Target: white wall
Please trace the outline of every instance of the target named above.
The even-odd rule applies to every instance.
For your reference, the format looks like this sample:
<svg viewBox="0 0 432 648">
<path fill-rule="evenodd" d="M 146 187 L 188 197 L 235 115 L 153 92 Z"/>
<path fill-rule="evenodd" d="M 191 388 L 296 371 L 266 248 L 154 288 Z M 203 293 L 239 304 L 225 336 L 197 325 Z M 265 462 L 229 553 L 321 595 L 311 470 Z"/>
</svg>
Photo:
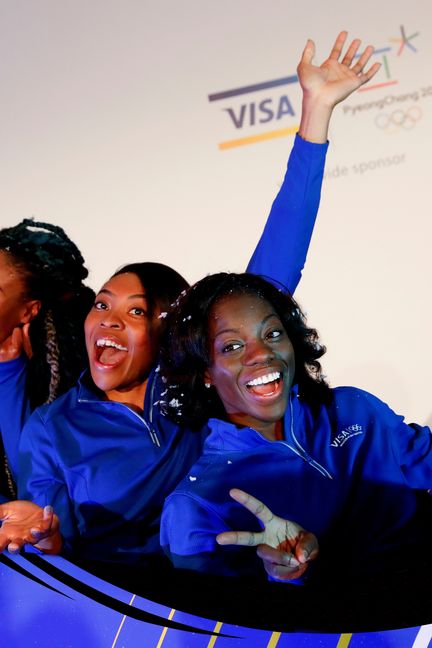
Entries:
<svg viewBox="0 0 432 648">
<path fill-rule="evenodd" d="M 332 384 L 355 384 L 376 393 L 412 421 L 432 422 L 430 382 L 432 316 L 429 257 L 431 233 L 430 204 L 432 177 L 426 155 L 432 132 L 432 78 L 430 74 L 432 9 L 428 1 L 340 2 L 299 4 L 280 0 L 167 0 L 156 3 L 145 0 L 0 0 L 0 225 L 10 225 L 30 215 L 62 225 L 79 244 L 91 269 L 90 283 L 95 288 L 121 264 L 138 260 L 159 260 L 174 266 L 191 281 L 216 270 L 243 270 L 254 247 L 279 184 L 294 136 L 290 135 L 220 151 L 218 143 L 280 129 L 293 129 L 299 122 L 300 94 L 296 83 L 209 103 L 207 95 L 293 75 L 307 36 L 316 39 L 318 61 L 324 58 L 340 28 L 385 51 L 376 55 L 384 64 L 373 84 L 395 83 L 355 94 L 335 113 L 320 213 L 304 277 L 297 296 L 329 349 L 324 365 Z M 270 99 L 274 108 L 283 96 L 287 96 L 294 113 L 268 122 L 236 129 L 225 108 L 232 108 L 238 115 L 242 104 Z M 409 37 L 419 31 L 400 52 L 401 24 Z M 390 117 L 405 124 L 382 128 Z"/>
</svg>

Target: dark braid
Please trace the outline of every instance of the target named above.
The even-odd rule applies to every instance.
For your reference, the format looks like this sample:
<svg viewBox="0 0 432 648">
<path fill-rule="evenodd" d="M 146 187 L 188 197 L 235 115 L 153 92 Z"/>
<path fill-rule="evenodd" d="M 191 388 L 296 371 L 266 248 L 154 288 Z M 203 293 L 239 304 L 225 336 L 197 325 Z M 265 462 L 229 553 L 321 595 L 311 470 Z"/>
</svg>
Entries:
<svg viewBox="0 0 432 648">
<path fill-rule="evenodd" d="M 46 342 L 47 354 L 47 362 L 50 368 L 50 380 L 48 397 L 46 402 L 51 403 L 56 398 L 60 382 L 59 350 L 56 331 L 51 310 L 46 312 L 45 321 Z"/>
<path fill-rule="evenodd" d="M 39 299 L 42 305 L 41 310 L 30 326 L 30 334 L 33 356 L 29 364 L 28 383 L 28 393 L 32 408 L 52 400 L 72 386 L 87 363 L 83 327 L 84 320 L 94 300 L 94 292 L 82 283 L 89 274 L 78 248 L 69 238 L 61 227 L 48 223 L 25 219 L 15 227 L 0 229 L 0 249 L 8 254 L 11 263 L 21 272 L 26 283 L 28 299 Z"/>
<path fill-rule="evenodd" d="M 26 286 L 25 298 L 41 300 L 41 310 L 30 324 L 30 337 L 33 354 L 28 366 L 27 391 L 32 409 L 44 403 L 50 402 L 73 385 L 87 364 L 84 336 L 84 320 L 94 300 L 94 292 L 82 282 L 89 275 L 83 258 L 78 248 L 69 238 L 61 227 L 48 223 L 25 219 L 16 226 L 0 230 L 0 250 L 8 255 L 8 260 L 22 276 Z"/>
</svg>

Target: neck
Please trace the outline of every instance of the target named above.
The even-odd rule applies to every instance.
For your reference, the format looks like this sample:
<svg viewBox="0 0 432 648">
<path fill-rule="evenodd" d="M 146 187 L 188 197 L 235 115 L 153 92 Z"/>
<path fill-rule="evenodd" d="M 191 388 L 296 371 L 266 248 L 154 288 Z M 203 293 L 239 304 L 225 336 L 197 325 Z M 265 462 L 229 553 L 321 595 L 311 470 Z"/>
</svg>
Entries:
<svg viewBox="0 0 432 648">
<path fill-rule="evenodd" d="M 147 378 L 145 382 L 141 383 L 131 388 L 123 389 L 117 389 L 106 391 L 105 394 L 107 400 L 121 403 L 142 414 L 144 407 L 144 403 L 148 380 Z"/>
<path fill-rule="evenodd" d="M 254 427 L 262 436 L 271 441 L 277 441 L 283 439 L 283 420 L 278 421 L 267 425 L 263 425 L 259 427 Z"/>
<path fill-rule="evenodd" d="M 238 414 L 236 415 L 232 414 L 227 417 L 229 421 L 240 427 L 250 427 L 257 431 L 265 438 L 271 441 L 281 440 L 284 438 L 283 431 L 283 418 L 275 422 L 259 422 L 255 420 L 253 421 L 248 420 L 248 418 Z"/>
</svg>

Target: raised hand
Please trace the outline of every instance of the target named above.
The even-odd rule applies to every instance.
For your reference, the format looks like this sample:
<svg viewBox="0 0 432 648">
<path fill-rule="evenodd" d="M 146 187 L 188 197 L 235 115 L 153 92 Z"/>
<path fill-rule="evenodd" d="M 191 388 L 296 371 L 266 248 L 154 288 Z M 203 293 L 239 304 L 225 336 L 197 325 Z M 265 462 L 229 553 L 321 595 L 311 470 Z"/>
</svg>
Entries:
<svg viewBox="0 0 432 648">
<path fill-rule="evenodd" d="M 348 35 L 346 31 L 342 31 L 337 37 L 329 56 L 320 66 L 313 65 L 312 61 L 315 54 L 315 43 L 309 39 L 303 52 L 302 57 L 297 69 L 300 83 L 304 93 L 312 94 L 314 97 L 318 97 L 328 105 L 332 107 L 344 99 L 350 94 L 372 78 L 380 70 L 381 63 L 375 63 L 366 70 L 365 69 L 374 51 L 373 46 L 367 46 L 361 55 L 356 60 L 355 58 L 361 44 L 361 39 L 354 39 L 349 46 L 340 62 L 340 58 Z"/>
<path fill-rule="evenodd" d="M 317 143 L 326 141 L 329 121 L 334 107 L 374 76 L 382 65 L 377 62 L 366 68 L 374 51 L 373 47 L 369 45 L 357 59 L 356 57 L 361 45 L 360 39 L 354 39 L 348 47 L 344 55 L 342 53 L 347 37 L 347 31 L 341 31 L 336 39 L 329 56 L 321 65 L 314 65 L 312 61 L 315 54 L 315 45 L 313 40 L 308 40 L 297 68 L 298 77 L 303 93 L 302 115 L 299 133 L 305 139 Z"/>
<path fill-rule="evenodd" d="M 32 351 L 29 332 L 30 330 L 30 323 L 27 323 L 22 326 L 15 327 L 9 337 L 0 344 L 0 362 L 4 362 L 18 358 L 23 351 L 30 359 L 32 356 Z"/>
<path fill-rule="evenodd" d="M 26 544 L 32 544 L 46 553 L 54 554 L 59 553 L 62 544 L 58 518 L 53 512 L 52 507 L 48 506 L 43 508 L 31 502 L 22 500 L 17 500 L 0 505 L 0 519 L 2 523 L 0 530 L 0 552 L 7 548 L 10 553 L 16 553 Z"/>
<path fill-rule="evenodd" d="M 263 561 L 266 572 L 274 578 L 281 580 L 289 580 L 296 579 L 303 575 L 307 568 L 309 561 L 315 559 L 318 554 L 318 542 L 315 536 L 294 522 L 275 516 L 268 507 L 254 497 L 239 489 L 230 489 L 230 496 L 254 514 L 264 524 L 264 529 L 260 532 L 235 531 L 221 533 L 216 538 L 219 545 L 227 545 L 257 546 L 257 554 Z"/>
</svg>

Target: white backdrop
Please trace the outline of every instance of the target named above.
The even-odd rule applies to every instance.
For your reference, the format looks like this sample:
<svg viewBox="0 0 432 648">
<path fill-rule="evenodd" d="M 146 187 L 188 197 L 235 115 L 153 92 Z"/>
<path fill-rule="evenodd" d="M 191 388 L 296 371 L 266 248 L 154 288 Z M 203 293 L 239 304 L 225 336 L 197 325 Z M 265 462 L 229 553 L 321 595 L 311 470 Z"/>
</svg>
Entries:
<svg viewBox="0 0 432 648">
<path fill-rule="evenodd" d="M 91 270 L 90 283 L 96 289 L 120 264 L 140 260 L 158 260 L 174 266 L 191 282 L 212 271 L 245 269 L 281 180 L 299 119 L 300 93 L 296 81 L 209 102 L 209 95 L 292 77 L 307 37 L 315 38 L 318 62 L 324 59 L 337 33 L 342 29 L 376 46 L 382 66 L 370 89 L 357 93 L 335 111 L 320 213 L 303 279 L 296 295 L 329 348 L 323 364 L 332 384 L 351 384 L 371 390 L 413 421 L 432 423 L 430 384 L 432 313 L 430 294 L 430 200 L 432 176 L 426 155 L 432 134 L 432 8 L 429 0 L 349 3 L 345 1 L 294 3 L 283 0 L 159 0 L 0 0 L 0 225 L 10 225 L 28 216 L 61 224 L 81 248 Z"/>
</svg>

